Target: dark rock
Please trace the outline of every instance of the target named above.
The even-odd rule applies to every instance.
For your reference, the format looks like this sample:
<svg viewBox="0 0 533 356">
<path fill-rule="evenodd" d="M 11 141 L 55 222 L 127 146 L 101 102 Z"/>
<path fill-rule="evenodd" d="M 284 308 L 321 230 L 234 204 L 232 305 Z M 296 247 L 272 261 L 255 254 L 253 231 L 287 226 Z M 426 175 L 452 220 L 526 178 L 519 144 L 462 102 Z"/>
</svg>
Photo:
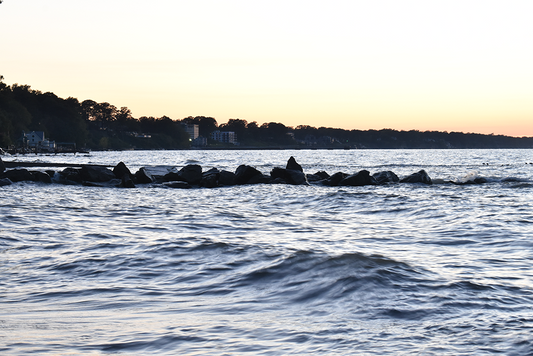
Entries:
<svg viewBox="0 0 533 356">
<path fill-rule="evenodd" d="M 10 185 L 13 183 L 9 178 L 1 178 L 0 181 L 0 187 Z"/>
<path fill-rule="evenodd" d="M 279 177 L 275 178 L 270 181 L 270 184 L 287 184 L 287 182 L 283 179 Z"/>
<path fill-rule="evenodd" d="M 211 175 L 210 175 L 203 177 L 200 183 L 200 186 L 207 188 L 213 188 L 218 186 L 218 179 L 217 175 L 213 175 L 215 174 Z"/>
<path fill-rule="evenodd" d="M 270 171 L 270 175 L 273 180 L 280 179 L 290 184 L 297 185 L 305 184 L 309 184 L 306 177 L 304 173 L 300 171 L 296 171 L 293 169 L 286 169 L 275 167 Z"/>
<path fill-rule="evenodd" d="M 373 174 L 373 176 L 376 180 L 378 184 L 395 183 L 399 182 L 399 178 L 398 177 L 394 172 L 390 171 L 384 171 Z"/>
<path fill-rule="evenodd" d="M 227 186 L 231 186 L 236 184 L 235 182 L 236 178 L 235 173 L 224 170 L 221 170 L 219 174 L 218 179 L 218 184 L 220 185 Z"/>
<path fill-rule="evenodd" d="M 456 185 L 464 185 L 479 184 L 483 184 L 488 182 L 489 181 L 485 178 L 481 177 L 476 177 L 476 178 L 468 180 L 463 182 L 456 181 L 452 181 L 450 182 Z"/>
<path fill-rule="evenodd" d="M 84 186 L 94 187 L 109 188 L 121 187 L 121 180 L 114 178 L 113 179 L 105 182 L 100 182 L 84 181 L 83 180 L 81 184 Z"/>
<path fill-rule="evenodd" d="M 308 183 L 307 179 L 304 173 L 300 171 L 289 169 L 285 169 L 276 167 L 271 170 L 271 175 L 272 179 L 281 179 L 290 184 L 296 185 L 300 185 L 304 184 L 307 185 Z"/>
<path fill-rule="evenodd" d="M 188 183 L 183 181 L 171 181 L 169 182 L 165 182 L 164 181 L 163 186 L 170 188 L 175 188 L 188 189 L 193 187 Z"/>
<path fill-rule="evenodd" d="M 216 168 L 213 168 L 209 169 L 209 170 L 202 173 L 202 176 L 205 176 L 214 174 L 218 174 L 221 172 Z"/>
<path fill-rule="evenodd" d="M 52 181 L 50 175 L 44 172 L 36 171 L 32 172 L 31 172 L 35 181 L 39 182 L 48 183 L 48 184 L 52 183 Z"/>
<path fill-rule="evenodd" d="M 287 169 L 286 171 L 288 175 L 289 181 L 288 179 L 288 183 L 295 185 L 307 185 L 309 184 L 307 180 L 306 175 L 301 171 L 294 170 L 290 169 Z"/>
<path fill-rule="evenodd" d="M 9 179 L 13 182 L 30 181 L 34 181 L 34 177 L 33 176 L 28 170 L 24 169 L 11 169 L 13 170 L 8 170 L 4 172 L 3 176 Z"/>
<path fill-rule="evenodd" d="M 2 160 L 0 156 L 0 173 L 3 173 L 6 169 L 5 165 Z"/>
<path fill-rule="evenodd" d="M 300 164 L 298 164 L 293 156 L 291 156 L 288 161 L 286 167 L 287 170 L 294 170 L 298 171 L 303 172 L 303 170 Z"/>
<path fill-rule="evenodd" d="M 64 180 L 71 182 L 81 183 L 81 180 L 82 182 L 80 171 L 82 170 L 75 168 L 69 167 L 64 169 L 64 170 L 60 172 L 60 177 Z"/>
<path fill-rule="evenodd" d="M 339 185 L 344 186 L 356 186 L 373 185 L 377 185 L 377 181 L 371 176 L 370 175 L 369 171 L 365 170 L 362 170 L 357 173 L 346 177 L 339 182 Z"/>
<path fill-rule="evenodd" d="M 165 182 L 177 181 L 181 181 L 181 176 L 176 172 L 169 172 L 162 177 L 162 181 Z"/>
<path fill-rule="evenodd" d="M 280 167 L 275 167 L 271 170 L 270 174 L 273 180 L 274 179 L 280 178 L 287 182 L 288 172 L 287 174 L 287 169 L 279 168 Z"/>
<path fill-rule="evenodd" d="M 179 181 L 184 181 L 190 184 L 198 184 L 201 182 L 202 176 L 202 167 L 199 165 L 195 164 L 191 164 L 184 167 L 179 171 L 178 172 L 179 177 L 180 177 Z"/>
<path fill-rule="evenodd" d="M 329 178 L 330 176 L 327 172 L 323 171 L 319 171 L 314 174 L 307 174 L 306 177 L 309 183 L 310 182 L 316 182 L 324 180 Z"/>
<path fill-rule="evenodd" d="M 113 169 L 113 173 L 114 173 L 116 178 L 121 179 L 127 174 L 128 175 L 131 177 L 132 174 L 128 167 L 122 162 L 119 162 Z"/>
<path fill-rule="evenodd" d="M 327 179 L 323 180 L 322 184 L 329 186 L 337 186 L 342 180 L 348 176 L 348 174 L 340 172 L 338 172 L 334 174 Z"/>
<path fill-rule="evenodd" d="M 135 173 L 135 177 L 138 183 L 141 184 L 146 184 L 153 183 L 154 181 L 154 179 L 150 173 L 143 167 L 142 167 Z"/>
<path fill-rule="evenodd" d="M 55 175 L 55 171 L 53 170 L 46 170 L 45 173 L 48 174 L 52 179 Z"/>
<path fill-rule="evenodd" d="M 218 180 L 220 173 L 218 169 L 214 168 L 211 169 L 203 173 L 202 174 L 202 179 L 200 183 L 201 186 L 204 187 L 209 188 L 213 188 L 218 186 Z"/>
<path fill-rule="evenodd" d="M 262 175 L 263 174 L 253 167 L 246 165 L 241 165 L 236 169 L 235 176 L 235 183 L 240 185 L 244 184 L 248 184 L 250 180 L 256 176 L 260 177 L 257 179 L 261 179 Z"/>
<path fill-rule="evenodd" d="M 331 176 L 326 172 L 324 171 L 319 171 L 314 174 L 317 176 L 318 176 L 323 179 L 327 179 Z"/>
<path fill-rule="evenodd" d="M 105 187 L 105 185 L 99 182 L 98 183 L 96 182 L 84 181 L 81 183 L 83 186 L 94 187 Z"/>
<path fill-rule="evenodd" d="M 428 175 L 425 171 L 426 170 L 422 170 L 420 171 L 412 174 L 408 176 L 401 179 L 399 183 L 417 183 L 432 184 L 431 178 Z"/>
<path fill-rule="evenodd" d="M 127 188 L 135 188 L 135 185 L 130 174 L 127 173 L 122 176 L 121 181 L 120 187 Z"/>
<path fill-rule="evenodd" d="M 246 184 L 263 184 L 270 183 L 271 179 L 271 177 L 260 173 L 259 175 L 255 175 L 251 178 L 250 178 Z"/>
<path fill-rule="evenodd" d="M 97 166 L 86 165 L 81 168 L 80 172 L 80 176 L 82 181 L 98 182 L 106 182 L 116 178 L 114 173 L 109 169 L 105 167 Z"/>
</svg>

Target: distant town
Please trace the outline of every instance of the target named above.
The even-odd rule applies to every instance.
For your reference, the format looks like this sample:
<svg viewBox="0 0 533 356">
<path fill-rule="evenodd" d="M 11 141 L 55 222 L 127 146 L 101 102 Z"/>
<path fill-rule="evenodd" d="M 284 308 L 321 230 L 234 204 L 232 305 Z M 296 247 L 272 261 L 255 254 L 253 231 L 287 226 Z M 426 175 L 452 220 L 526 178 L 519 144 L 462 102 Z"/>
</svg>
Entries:
<svg viewBox="0 0 533 356">
<path fill-rule="evenodd" d="M 338 128 L 303 126 L 290 127 L 278 122 L 258 123 L 236 118 L 220 125 L 214 117 L 192 116 L 181 119 L 172 119 L 166 116 L 134 118 L 127 107 L 118 108 L 106 102 L 98 103 L 92 100 L 80 101 L 71 97 L 63 99 L 50 92 L 40 92 L 27 85 L 6 85 L 0 77 L 0 148 L 5 152 L 33 153 L 75 152 L 93 150 L 170 149 L 363 149 L 415 149 L 514 148 L 533 148 L 533 137 L 513 137 L 501 135 L 486 135 L 474 133 L 383 129 L 379 130 L 346 130 Z"/>
</svg>

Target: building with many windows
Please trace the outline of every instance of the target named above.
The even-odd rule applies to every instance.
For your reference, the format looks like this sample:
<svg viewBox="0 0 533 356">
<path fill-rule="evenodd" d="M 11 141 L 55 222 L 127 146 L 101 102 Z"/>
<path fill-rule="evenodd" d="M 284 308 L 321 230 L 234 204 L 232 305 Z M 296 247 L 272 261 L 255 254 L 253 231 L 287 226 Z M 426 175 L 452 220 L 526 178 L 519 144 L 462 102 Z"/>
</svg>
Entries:
<svg viewBox="0 0 533 356">
<path fill-rule="evenodd" d="M 217 130 L 213 132 L 212 131 L 211 138 L 214 140 L 223 143 L 237 144 L 237 136 L 235 132 L 229 131 L 221 131 Z"/>
<path fill-rule="evenodd" d="M 186 131 L 189 135 L 191 141 L 195 140 L 199 135 L 199 125 L 195 124 L 183 124 L 184 127 Z"/>
</svg>

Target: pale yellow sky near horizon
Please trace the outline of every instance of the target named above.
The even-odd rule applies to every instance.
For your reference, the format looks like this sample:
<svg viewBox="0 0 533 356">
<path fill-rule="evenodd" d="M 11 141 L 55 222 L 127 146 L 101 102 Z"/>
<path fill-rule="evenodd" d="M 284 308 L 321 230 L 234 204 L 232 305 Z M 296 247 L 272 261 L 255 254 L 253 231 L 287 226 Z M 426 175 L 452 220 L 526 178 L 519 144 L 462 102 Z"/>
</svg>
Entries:
<svg viewBox="0 0 533 356">
<path fill-rule="evenodd" d="M 533 1 L 323 1 L 245 1 L 239 0 L 153 1 L 99 0 L 88 2 L 60 0 L 5 0 L 0 6 L 0 73 L 8 84 L 27 84 L 37 90 L 53 92 L 59 96 L 93 100 L 130 108 L 135 116 L 168 116 L 176 120 L 191 116 L 212 116 L 221 124 L 234 117 L 257 122 L 281 122 L 288 126 L 307 125 L 359 129 L 438 130 L 533 136 Z"/>
</svg>

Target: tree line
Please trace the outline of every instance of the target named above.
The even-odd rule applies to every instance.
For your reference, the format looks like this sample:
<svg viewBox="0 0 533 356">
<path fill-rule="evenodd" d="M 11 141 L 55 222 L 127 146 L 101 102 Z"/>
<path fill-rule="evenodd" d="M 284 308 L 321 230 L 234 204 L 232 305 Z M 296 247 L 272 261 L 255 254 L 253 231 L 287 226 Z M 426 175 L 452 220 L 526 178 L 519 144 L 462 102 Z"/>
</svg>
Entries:
<svg viewBox="0 0 533 356">
<path fill-rule="evenodd" d="M 28 85 L 6 85 L 0 75 L 0 147 L 6 148 L 15 147 L 23 132 L 43 131 L 46 137 L 57 142 L 74 143 L 77 147 L 95 150 L 111 149 L 115 150 L 130 149 L 186 149 L 198 144 L 202 147 L 214 148 L 235 147 L 234 144 L 222 143 L 211 140 L 211 133 L 217 130 L 235 132 L 239 147 L 269 148 L 291 148 L 529 148 L 533 147 L 533 138 L 528 137 L 519 138 L 501 135 L 487 135 L 471 133 L 410 130 L 400 131 L 391 129 L 373 130 L 346 130 L 338 128 L 316 127 L 305 125 L 290 127 L 278 122 L 260 124 L 242 119 L 231 119 L 226 123 L 218 124 L 215 118 L 203 116 L 188 117 L 178 120 L 163 116 L 158 118 L 143 116 L 136 119 L 127 107 L 118 108 L 107 102 L 99 103 L 92 100 L 81 101 L 72 97 L 63 99 L 50 92 L 43 92 L 31 89 Z M 196 142 L 191 140 L 185 128 L 185 124 L 198 126 L 200 136 L 206 139 Z"/>
</svg>

